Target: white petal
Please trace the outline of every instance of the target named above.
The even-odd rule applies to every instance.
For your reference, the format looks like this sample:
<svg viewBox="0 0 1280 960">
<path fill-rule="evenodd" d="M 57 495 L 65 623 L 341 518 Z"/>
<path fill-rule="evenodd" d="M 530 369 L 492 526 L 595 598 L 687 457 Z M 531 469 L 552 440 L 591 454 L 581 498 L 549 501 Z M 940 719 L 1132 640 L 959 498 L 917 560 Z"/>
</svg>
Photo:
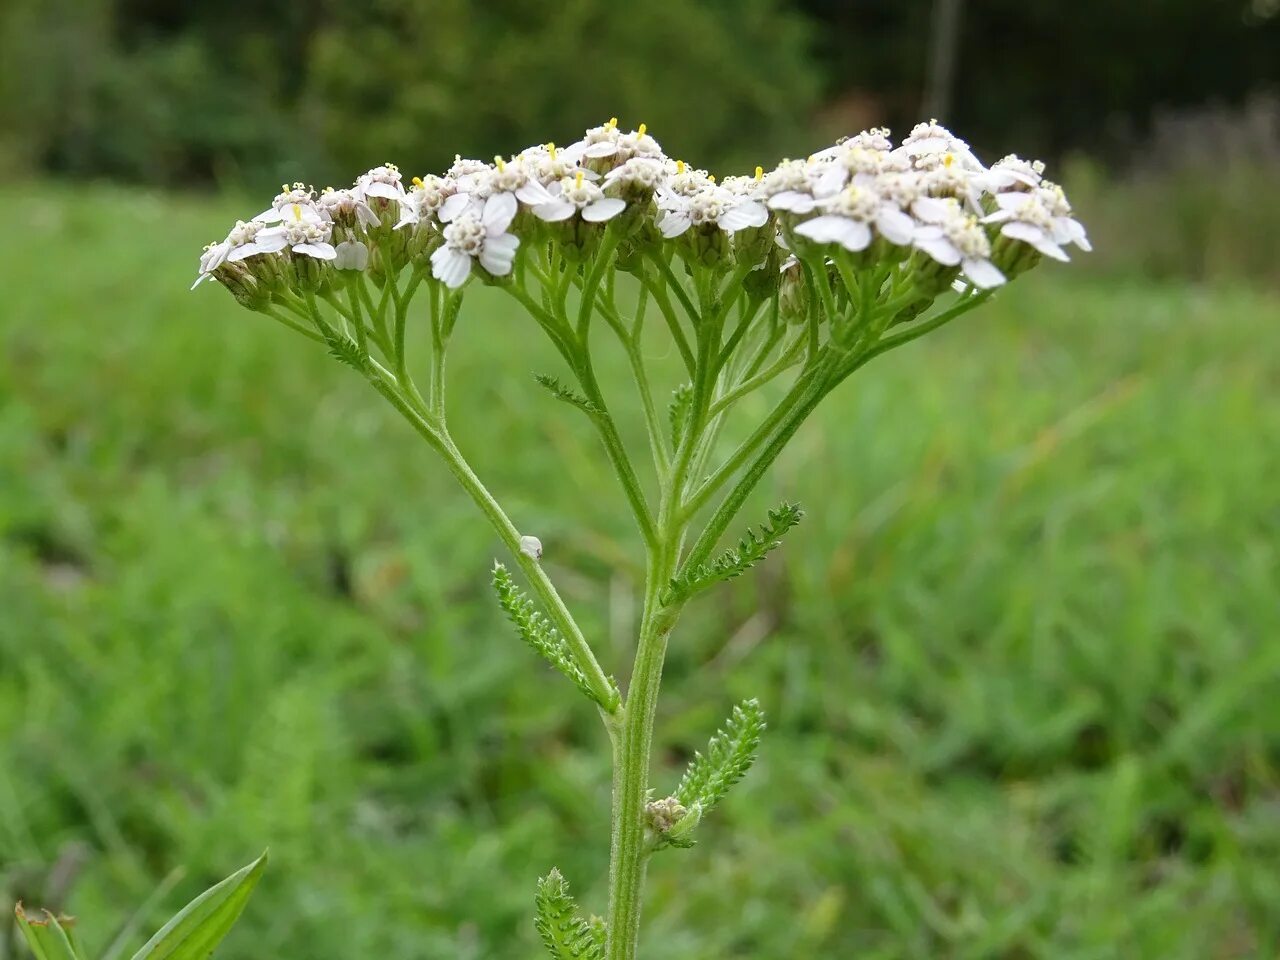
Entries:
<svg viewBox="0 0 1280 960">
<path fill-rule="evenodd" d="M 562 221 L 572 216 L 576 211 L 576 207 L 570 202 L 563 200 L 554 200 L 533 208 L 534 215 L 545 221 L 552 222 Z"/>
<path fill-rule="evenodd" d="M 233 249 L 226 255 L 225 260 L 229 262 L 240 262 L 249 257 L 262 252 L 274 252 L 274 249 L 279 249 L 284 246 L 282 237 L 280 244 L 272 250 L 264 251 L 256 241 L 241 245 Z"/>
<path fill-rule="evenodd" d="M 471 195 L 464 193 L 455 193 L 444 201 L 437 215 L 441 223 L 448 223 L 455 219 L 467 209 L 471 202 Z"/>
<path fill-rule="evenodd" d="M 336 246 L 337 257 L 334 264 L 338 269 L 351 270 L 365 270 L 369 257 L 369 250 L 363 242 L 347 240 Z"/>
<path fill-rule="evenodd" d="M 552 201 L 552 196 L 545 186 L 537 181 L 530 180 L 515 191 L 515 195 L 518 200 L 530 206 L 535 206 Z"/>
<path fill-rule="evenodd" d="M 514 194 L 505 192 L 491 195 L 485 203 L 481 218 L 486 231 L 491 235 L 504 234 L 518 211 L 518 203 Z"/>
<path fill-rule="evenodd" d="M 754 200 L 747 200 L 734 205 L 717 220 L 719 226 L 727 232 L 731 233 L 743 229 L 763 226 L 768 220 L 769 213 L 764 204 Z"/>
<path fill-rule="evenodd" d="M 796 213 L 806 213 L 811 211 L 815 205 L 814 198 L 809 194 L 797 191 L 783 191 L 768 199 L 768 205 L 771 209 L 788 211 Z"/>
<path fill-rule="evenodd" d="M 606 198 L 592 203 L 583 208 L 581 214 L 584 221 L 595 223 L 606 221 L 621 213 L 626 207 L 625 200 L 614 198 Z"/>
<path fill-rule="evenodd" d="M 337 255 L 335 249 L 330 243 L 303 243 L 294 245 L 292 249 L 295 254 L 301 254 L 322 260 L 335 260 Z"/>
<path fill-rule="evenodd" d="M 489 240 L 485 245 L 479 257 L 480 264 L 490 273 L 496 276 L 502 276 L 507 274 L 511 271 L 516 249 L 519 243 L 518 239 L 511 235 L 505 235 Z M 515 241 L 511 244 L 497 242 L 506 240 Z"/>
<path fill-rule="evenodd" d="M 684 233 L 691 227 L 691 221 L 687 213 L 679 211 L 668 211 L 657 224 L 659 230 L 664 238 L 671 239 Z"/>
<path fill-rule="evenodd" d="M 201 273 L 196 279 L 189 289 L 193 290 L 210 277 L 211 273 Z"/>
<path fill-rule="evenodd" d="M 937 223 L 945 221 L 954 215 L 955 208 L 953 204 L 941 198 L 927 197 L 922 197 L 915 200 L 912 204 L 911 211 L 914 216 L 925 223 Z"/>
<path fill-rule="evenodd" d="M 962 263 L 962 268 L 965 274 L 973 283 L 977 287 L 984 289 L 994 288 L 1007 282 L 1004 274 L 987 259 L 964 259 Z"/>
<path fill-rule="evenodd" d="M 273 207 L 255 216 L 253 220 L 257 222 L 268 223 L 276 223 L 281 221 L 284 217 L 283 213 Z"/>
<path fill-rule="evenodd" d="M 601 158 L 613 156 L 617 151 L 616 143 L 609 141 L 601 141 L 586 147 L 582 152 L 582 155 L 591 158 Z"/>
<path fill-rule="evenodd" d="M 460 251 L 446 246 L 438 248 L 431 256 L 432 270 L 432 275 L 451 289 L 455 289 L 463 285 L 469 276 L 472 262 L 471 258 Z"/>
<path fill-rule="evenodd" d="M 356 202 L 357 220 L 366 227 L 371 227 L 378 226 L 380 221 L 377 215 L 365 202 Z M 401 212 L 402 219 L 410 208 L 402 205 Z M 414 211 L 414 222 L 416 222 L 418 214 Z"/>
<path fill-rule="evenodd" d="M 796 229 L 796 233 L 819 243 L 836 242 L 847 249 L 856 252 L 866 248 L 871 242 L 871 230 L 866 223 L 835 215 L 824 215 L 802 223 Z"/>
<path fill-rule="evenodd" d="M 285 228 L 271 228 L 260 232 L 252 244 L 257 248 L 255 252 L 267 253 L 278 252 L 286 246 Z"/>
<path fill-rule="evenodd" d="M 1001 230 L 1002 235 L 1025 242 L 1043 254 L 1057 260 L 1065 262 L 1070 260 L 1068 255 L 1055 243 L 1047 236 L 1041 228 L 1019 221 L 1011 221 L 1004 224 Z"/>
<path fill-rule="evenodd" d="M 997 206 L 1000 210 L 1016 211 L 1033 201 L 1033 195 L 1025 192 L 1014 191 L 996 194 L 995 199 Z"/>
<path fill-rule="evenodd" d="M 876 223 L 877 229 L 881 235 L 894 244 L 903 245 L 909 244 L 912 240 L 915 228 L 915 223 L 912 218 L 900 210 L 890 206 L 883 206 L 877 214 Z"/>
<path fill-rule="evenodd" d="M 961 254 L 949 241 L 942 237 L 921 237 L 918 232 L 914 245 L 937 262 L 946 266 L 955 266 L 961 262 Z"/>
<path fill-rule="evenodd" d="M 378 181 L 372 181 L 364 187 L 363 192 L 366 197 L 378 197 L 390 200 L 400 200 L 404 194 L 403 188 L 395 185 Z"/>
</svg>

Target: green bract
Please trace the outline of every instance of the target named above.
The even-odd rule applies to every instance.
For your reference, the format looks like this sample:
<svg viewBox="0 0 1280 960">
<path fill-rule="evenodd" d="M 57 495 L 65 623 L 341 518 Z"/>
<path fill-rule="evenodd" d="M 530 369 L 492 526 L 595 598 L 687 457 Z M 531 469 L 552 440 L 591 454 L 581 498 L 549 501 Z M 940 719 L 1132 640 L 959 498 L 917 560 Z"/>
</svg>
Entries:
<svg viewBox="0 0 1280 960">
<path fill-rule="evenodd" d="M 490 164 L 461 158 L 442 176 L 416 177 L 408 188 L 392 164 L 369 170 L 349 188 L 316 193 L 303 184 L 286 185 L 269 208 L 205 250 L 199 280 L 212 276 L 246 306 L 294 329 L 367 379 L 441 458 L 503 540 L 532 594 L 526 595 L 501 563 L 493 574 L 499 601 L 526 643 L 581 691 L 600 713 L 612 746 L 613 780 L 610 894 L 604 925 L 580 916 L 558 871 L 539 885 L 537 927 L 551 956 L 635 960 L 645 866 L 656 850 L 691 846 L 701 820 L 751 767 L 765 722 L 758 703 L 746 700 L 691 765 L 674 795 L 656 799 L 649 782 L 653 724 L 667 643 L 682 611 L 698 594 L 762 561 L 802 515 L 785 503 L 732 547 L 718 548 L 742 505 L 805 419 L 836 386 L 870 361 L 969 312 L 1044 258 L 1067 260 L 1064 247 L 1089 245 L 1060 188 L 1043 179 L 1043 165 L 1009 157 L 986 168 L 963 142 L 935 123 L 921 124 L 897 147 L 883 130 L 868 130 L 803 159 L 723 180 L 668 157 L 644 127 L 625 133 L 611 120 L 568 147 L 541 144 Z M 563 359 L 564 372 L 537 374 L 537 383 L 589 421 L 618 480 L 644 549 L 645 601 L 625 696 L 607 673 L 542 565 L 543 541 L 511 519 L 473 471 L 454 439 L 448 418 L 446 360 L 452 338 L 468 334 L 462 308 L 469 284 L 492 284 L 523 307 Z M 629 358 L 633 384 L 599 383 L 595 359 L 601 338 L 613 338 Z M 627 445 L 611 412 L 618 403 L 634 403 L 647 429 L 644 450 Z M 766 415 L 743 419 L 740 402 L 764 389 L 773 397 Z M 658 326 L 670 347 L 659 361 L 641 345 L 647 326 Z M 666 403 L 653 389 L 664 362 L 682 383 Z M 423 326 L 424 356 L 410 356 L 409 324 Z"/>
</svg>

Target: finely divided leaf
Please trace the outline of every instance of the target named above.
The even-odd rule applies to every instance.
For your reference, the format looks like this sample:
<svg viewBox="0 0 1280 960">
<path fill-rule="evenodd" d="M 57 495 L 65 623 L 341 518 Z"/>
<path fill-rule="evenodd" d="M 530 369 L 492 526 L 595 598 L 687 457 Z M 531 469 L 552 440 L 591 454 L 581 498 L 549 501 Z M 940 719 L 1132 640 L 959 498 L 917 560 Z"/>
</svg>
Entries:
<svg viewBox="0 0 1280 960">
<path fill-rule="evenodd" d="M 599 407 L 584 397 L 565 386 L 555 377 L 538 373 L 534 379 L 557 399 L 577 407 L 592 417 L 601 412 Z"/>
<path fill-rule="evenodd" d="M 769 511 L 768 522 L 759 527 L 759 532 L 752 530 L 733 548 L 727 550 L 716 558 L 689 571 L 682 571 L 670 581 L 662 597 L 664 603 L 669 604 L 683 600 L 719 582 L 739 576 L 762 559 L 781 543 L 781 537 L 791 528 L 798 524 L 804 513 L 798 506 L 784 502 L 775 510 Z"/>
<path fill-rule="evenodd" d="M 696 804 L 703 814 L 710 811 L 747 772 L 753 764 L 762 733 L 766 726 L 763 712 L 757 700 L 749 699 L 734 708 L 728 722 L 710 740 L 706 754 L 697 753 L 690 763 L 675 795 L 685 807 L 693 810 Z"/>
<path fill-rule="evenodd" d="M 207 890 L 193 900 L 176 915 L 134 956 L 132 960 L 206 960 L 236 922 L 265 868 L 268 856 L 264 853 L 261 857 Z"/>
<path fill-rule="evenodd" d="M 586 921 L 579 916 L 567 882 L 554 867 L 547 876 L 539 880 L 536 898 L 537 915 L 535 919 L 535 927 L 552 960 L 604 960 L 604 945 L 603 924 L 598 921 Z"/>
<path fill-rule="evenodd" d="M 354 340 L 344 335 L 335 333 L 331 336 L 326 336 L 326 340 L 331 356 L 367 376 L 370 372 L 370 364 L 369 359 Z"/>
<path fill-rule="evenodd" d="M 545 616 L 538 612 L 533 602 L 517 587 L 503 564 L 495 563 L 493 583 L 500 604 L 526 643 L 583 692 L 587 697 L 607 710 L 612 709 L 614 705 L 601 703 L 576 660 L 567 642 Z"/>
</svg>

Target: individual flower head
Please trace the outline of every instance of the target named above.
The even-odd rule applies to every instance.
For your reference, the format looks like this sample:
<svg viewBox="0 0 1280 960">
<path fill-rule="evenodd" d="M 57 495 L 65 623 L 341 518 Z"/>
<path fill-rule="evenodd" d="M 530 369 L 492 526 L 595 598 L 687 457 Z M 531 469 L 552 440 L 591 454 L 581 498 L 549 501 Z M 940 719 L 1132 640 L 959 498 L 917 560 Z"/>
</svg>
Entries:
<svg viewBox="0 0 1280 960">
<path fill-rule="evenodd" d="M 949 200 L 954 199 L 971 212 L 976 214 L 982 212 L 981 202 L 982 186 L 981 175 L 965 167 L 957 161 L 954 154 L 949 153 L 942 156 L 937 164 L 924 171 L 916 171 L 916 177 L 922 194 L 911 203 L 911 213 L 924 222 L 937 223 L 952 215 Z"/>
<path fill-rule="evenodd" d="M 1074 243 L 1087 251 L 1090 247 L 1083 226 L 1071 217 L 1069 207 L 1060 189 L 1041 186 L 1029 193 L 1009 192 L 996 195 L 997 210 L 983 220 L 987 223 L 999 223 L 1001 235 L 1027 244 L 1043 255 L 1061 261 L 1069 261 L 1069 257 L 1062 247 L 1063 243 Z"/>
<path fill-rule="evenodd" d="M 424 178 L 414 178 L 411 186 L 400 206 L 400 221 L 395 225 L 397 229 L 427 221 L 438 213 L 449 198 L 455 195 L 456 185 L 450 178 L 429 175 Z"/>
<path fill-rule="evenodd" d="M 331 242 L 332 224 L 324 221 L 314 222 L 306 216 L 307 210 L 300 204 L 295 204 L 287 210 L 282 224 L 262 230 L 258 237 L 259 244 L 269 244 L 273 251 L 288 248 L 293 254 L 326 261 L 336 259 L 337 253 Z"/>
<path fill-rule="evenodd" d="M 566 149 L 557 148 L 553 142 L 528 147 L 517 156 L 516 160 L 520 162 L 531 176 L 544 186 L 549 188 L 567 177 L 571 178 L 579 172 L 583 173 L 586 179 L 594 181 L 599 179 L 599 175 L 593 171 L 580 167 L 571 153 Z"/>
<path fill-rule="evenodd" d="M 769 209 L 800 214 L 809 213 L 815 208 L 817 201 L 814 195 L 816 178 L 823 172 L 816 164 L 800 160 L 783 160 L 776 168 L 764 177 L 761 192 Z"/>
<path fill-rule="evenodd" d="M 959 266 L 971 283 L 981 289 L 992 288 L 1006 283 L 1005 275 L 991 262 L 991 246 L 988 236 L 976 218 L 965 213 L 955 201 L 950 201 L 951 215 L 941 222 L 921 225 L 915 230 L 914 246 L 942 265 L 951 267 Z"/>
<path fill-rule="evenodd" d="M 325 188 L 317 198 L 316 205 L 324 220 L 349 226 L 359 225 L 367 228 L 378 226 L 380 222 L 378 217 L 364 199 L 357 196 L 353 190 Z"/>
<path fill-rule="evenodd" d="M 576 162 L 588 159 L 601 159 L 614 157 L 618 150 L 618 144 L 621 134 L 617 126 L 617 118 L 613 117 L 605 124 L 588 129 L 581 140 L 563 149 L 568 158 Z"/>
<path fill-rule="evenodd" d="M 478 176 L 476 194 L 483 199 L 501 193 L 511 194 L 516 200 L 528 206 L 533 207 L 549 202 L 553 197 L 540 180 L 530 174 L 528 166 L 519 160 L 505 161 L 500 157 L 495 157 L 494 166 L 488 170 L 487 174 Z"/>
<path fill-rule="evenodd" d="M 646 124 L 641 123 L 636 131 L 619 135 L 614 143 L 615 150 L 612 156 L 615 162 L 623 163 L 633 158 L 645 158 L 657 160 L 666 159 L 661 146 L 655 138 L 648 134 Z"/>
<path fill-rule="evenodd" d="M 714 226 L 729 234 L 748 228 L 761 226 L 768 221 L 768 211 L 764 204 L 750 197 L 737 194 L 715 183 L 711 178 L 688 193 L 668 191 L 659 199 L 662 215 L 656 225 L 663 237 L 669 239 L 682 235 L 692 227 Z"/>
<path fill-rule="evenodd" d="M 659 189 L 663 188 L 676 171 L 676 163 L 671 160 L 648 157 L 633 157 L 608 172 L 604 178 L 604 187 L 606 191 L 617 193 L 630 198 L 637 199 L 652 197 Z"/>
<path fill-rule="evenodd" d="M 918 169 L 931 169 L 951 156 L 966 169 L 981 170 L 982 166 L 964 141 L 955 136 L 935 120 L 917 124 L 898 149 L 900 153 L 912 158 Z"/>
<path fill-rule="evenodd" d="M 851 186 L 820 203 L 821 214 L 796 226 L 795 233 L 819 243 L 836 243 L 853 253 L 864 250 L 872 243 L 873 229 L 892 243 L 904 246 L 912 241 L 916 225 L 912 219 L 873 189 L 865 187 Z"/>
<path fill-rule="evenodd" d="M 296 206 L 301 209 L 303 218 L 315 222 L 321 222 L 323 216 L 316 204 L 314 190 L 301 182 L 296 182 L 291 186 L 287 184 L 282 185 L 282 192 L 275 197 L 270 208 L 252 218 L 259 223 L 278 223 L 285 219 L 287 211 Z"/>
<path fill-rule="evenodd" d="M 195 288 L 225 263 L 241 261 L 258 254 L 275 252 L 283 248 L 284 243 L 274 236 L 264 223 L 256 221 L 238 221 L 223 241 L 205 247 L 200 263 L 200 272 L 191 289 Z"/>
<path fill-rule="evenodd" d="M 573 178 L 567 178 L 559 183 L 547 202 L 533 208 L 534 215 L 545 221 L 554 222 L 565 220 L 578 213 L 584 221 L 595 223 L 608 221 L 622 212 L 626 206 L 626 202 L 620 198 L 606 197 L 599 186 L 585 179 L 583 172 L 579 171 Z"/>
<path fill-rule="evenodd" d="M 400 171 L 394 164 L 388 163 L 374 168 L 359 176 L 352 190 L 353 195 L 362 200 L 373 198 L 396 201 L 402 200 L 405 194 Z"/>
<path fill-rule="evenodd" d="M 516 204 L 510 194 L 502 194 L 485 201 L 478 211 L 469 208 L 443 229 L 444 244 L 431 253 L 432 275 L 451 289 L 461 287 L 470 274 L 472 263 L 477 260 L 493 276 L 503 276 L 510 273 L 519 242 L 518 238 L 507 232 L 516 211 Z"/>
<path fill-rule="evenodd" d="M 1036 188 L 1042 182 L 1045 165 L 1041 160 L 1026 162 L 1013 153 L 994 163 L 980 178 L 984 188 L 988 193 L 996 194 L 1007 191 L 1027 191 Z"/>
</svg>

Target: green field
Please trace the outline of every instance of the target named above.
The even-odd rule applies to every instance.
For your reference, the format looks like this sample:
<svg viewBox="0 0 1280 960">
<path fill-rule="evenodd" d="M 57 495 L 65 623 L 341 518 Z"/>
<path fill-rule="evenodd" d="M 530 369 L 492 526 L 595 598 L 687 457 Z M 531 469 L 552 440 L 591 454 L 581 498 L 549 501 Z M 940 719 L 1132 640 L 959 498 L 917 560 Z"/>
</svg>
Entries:
<svg viewBox="0 0 1280 960">
<path fill-rule="evenodd" d="M 658 730 L 664 787 L 739 697 L 758 696 L 771 716 L 760 765 L 705 826 L 696 849 L 662 852 L 652 864 L 644 956 L 666 960 L 1041 958 L 1056 960 L 1275 958 L 1280 939 L 1280 300 L 1245 290 L 1088 278 L 1048 266 L 954 326 L 866 367 L 807 425 L 745 515 L 749 520 L 783 497 L 801 501 L 810 517 L 762 568 L 695 605 L 674 640 Z M 521 645 L 490 596 L 487 576 L 500 545 L 430 453 L 362 381 L 310 343 L 240 308 L 213 284 L 188 293 L 200 245 L 224 232 L 235 207 L 71 185 L 4 189 L 0 259 L 0 899 L 42 900 L 51 863 L 79 863 L 66 903 L 96 949 L 177 865 L 188 873 L 142 920 L 151 928 L 199 889 L 271 846 L 272 866 L 220 958 L 530 960 L 538 954 L 530 918 L 535 878 L 558 864 L 589 907 L 602 912 L 607 848 L 608 750 L 593 710 Z M 532 372 L 560 372 L 546 347 L 490 290 L 470 294 L 451 359 L 454 435 L 519 523 L 547 544 L 547 565 L 613 671 L 624 674 L 636 610 L 639 545 L 588 426 L 532 383 Z"/>
</svg>

